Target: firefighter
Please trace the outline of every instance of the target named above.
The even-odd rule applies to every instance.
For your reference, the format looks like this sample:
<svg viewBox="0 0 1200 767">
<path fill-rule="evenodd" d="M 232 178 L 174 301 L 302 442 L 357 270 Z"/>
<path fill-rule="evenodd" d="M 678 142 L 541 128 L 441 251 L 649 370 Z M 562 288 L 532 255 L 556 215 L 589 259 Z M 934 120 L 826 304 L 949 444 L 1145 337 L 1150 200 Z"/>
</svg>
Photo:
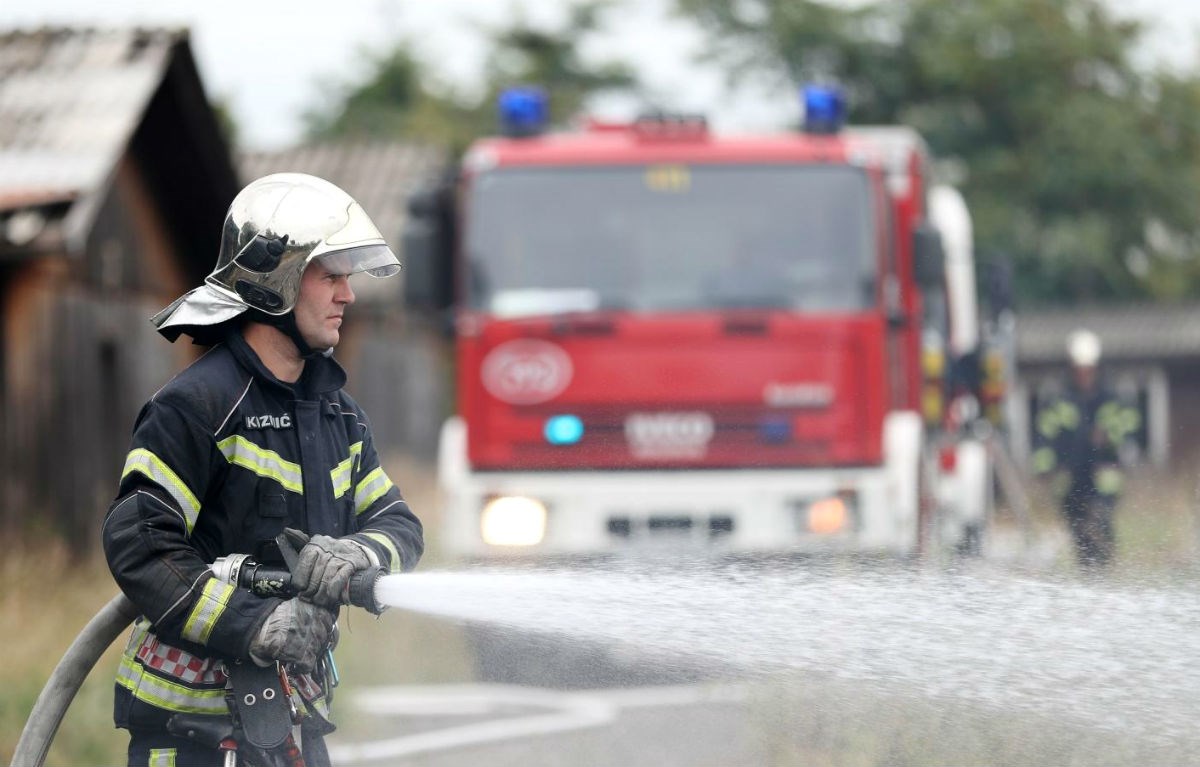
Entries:
<svg viewBox="0 0 1200 767">
<path fill-rule="evenodd" d="M 367 416 L 342 389 L 347 376 L 331 355 L 339 340 L 344 313 L 355 298 L 348 277 L 362 271 L 381 278 L 398 272 L 400 264 L 362 208 L 338 186 L 305 174 L 275 174 L 253 181 L 238 194 L 227 211 L 216 266 L 203 285 L 183 295 L 150 320 L 170 342 L 183 334 L 212 349 L 164 386 L 145 405 L 138 416 L 117 493 L 102 527 L 103 546 L 110 569 L 123 592 L 141 611 L 120 664 L 115 689 L 115 723 L 130 732 L 129 765 L 223 764 L 213 737 L 231 717 L 225 686 L 233 663 L 285 669 L 300 721 L 300 747 L 309 766 L 327 763 L 322 736 L 331 731 L 327 703 L 333 674 L 329 649 L 351 576 L 370 567 L 397 573 L 413 569 L 423 550 L 422 527 L 380 465 Z M 292 577 L 296 598 L 263 598 L 217 579 L 208 566 L 219 557 L 241 552 L 268 561 L 280 553 L 271 543 L 287 527 L 305 534 Z"/>
<path fill-rule="evenodd" d="M 1102 347 L 1099 339 L 1092 331 L 1080 329 L 1068 337 L 1067 350 L 1071 365 L 1071 383 L 1065 394 L 1051 399 L 1040 408 L 1036 416 L 1034 468 L 1039 475 L 1057 475 L 1061 494 L 1061 510 L 1070 532 L 1077 562 L 1083 568 L 1104 568 L 1112 563 L 1115 541 L 1112 517 L 1122 488 L 1121 449 L 1141 427 L 1138 409 L 1126 405 L 1103 386 L 1097 373 Z"/>
</svg>

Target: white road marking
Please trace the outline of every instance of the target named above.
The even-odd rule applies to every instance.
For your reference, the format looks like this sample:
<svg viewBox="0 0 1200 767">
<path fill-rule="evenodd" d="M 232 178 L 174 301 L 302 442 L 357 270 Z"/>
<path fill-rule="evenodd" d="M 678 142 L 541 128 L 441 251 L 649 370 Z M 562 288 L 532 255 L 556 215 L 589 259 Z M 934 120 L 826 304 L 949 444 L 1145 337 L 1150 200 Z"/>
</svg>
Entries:
<svg viewBox="0 0 1200 767">
<path fill-rule="evenodd" d="M 397 686 L 372 688 L 358 692 L 351 698 L 350 706 L 377 715 L 414 717 L 455 715 L 478 716 L 514 706 L 544 709 L 531 714 L 449 727 L 435 731 L 352 744 L 330 744 L 332 761 L 341 764 L 362 764 L 490 743 L 598 727 L 613 723 L 621 709 L 681 705 L 706 702 L 734 702 L 745 697 L 736 687 L 685 686 L 567 692 L 504 685 L 445 685 L 441 686 Z"/>
</svg>

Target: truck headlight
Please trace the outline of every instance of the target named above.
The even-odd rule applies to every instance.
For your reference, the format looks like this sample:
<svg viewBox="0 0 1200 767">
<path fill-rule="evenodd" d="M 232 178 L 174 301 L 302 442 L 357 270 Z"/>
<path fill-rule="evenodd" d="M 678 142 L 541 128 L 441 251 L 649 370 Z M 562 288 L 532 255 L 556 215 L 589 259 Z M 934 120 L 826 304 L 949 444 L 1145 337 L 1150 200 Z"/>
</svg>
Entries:
<svg viewBox="0 0 1200 767">
<path fill-rule="evenodd" d="M 811 532 L 819 534 L 832 534 L 840 532 L 847 526 L 848 516 L 845 502 L 839 497 L 833 496 L 815 501 L 809 506 L 807 515 L 808 527 Z"/>
<path fill-rule="evenodd" d="M 835 535 L 854 531 L 857 527 L 856 494 L 852 491 L 842 491 L 835 495 L 796 504 L 797 520 L 801 532 L 823 535 Z"/>
<path fill-rule="evenodd" d="M 519 496 L 499 496 L 491 499 L 485 504 L 481 514 L 481 535 L 486 544 L 498 546 L 532 546 L 541 543 L 545 536 L 547 513 L 545 505 L 537 499 Z"/>
</svg>

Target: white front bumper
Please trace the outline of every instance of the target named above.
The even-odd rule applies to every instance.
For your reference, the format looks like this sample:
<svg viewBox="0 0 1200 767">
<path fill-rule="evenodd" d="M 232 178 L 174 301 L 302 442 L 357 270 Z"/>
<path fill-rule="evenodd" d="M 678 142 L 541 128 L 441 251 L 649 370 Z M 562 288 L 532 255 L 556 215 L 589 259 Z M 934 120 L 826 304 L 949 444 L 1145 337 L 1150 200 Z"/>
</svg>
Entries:
<svg viewBox="0 0 1200 767">
<path fill-rule="evenodd" d="M 883 468 L 633 471 L 471 472 L 457 454 L 448 454 L 447 436 L 452 443 L 457 435 L 444 433 L 440 472 L 443 516 L 441 533 L 447 553 L 458 556 L 597 554 L 664 547 L 725 552 L 767 552 L 832 550 L 909 552 L 916 543 L 916 513 L 909 503 L 897 502 L 904 492 Z M 535 546 L 496 546 L 486 543 L 481 536 L 481 512 L 489 499 L 499 496 L 536 497 L 547 509 L 544 539 Z M 850 522 L 840 533 L 816 534 L 807 529 L 809 503 L 839 494 L 852 498 Z"/>
</svg>

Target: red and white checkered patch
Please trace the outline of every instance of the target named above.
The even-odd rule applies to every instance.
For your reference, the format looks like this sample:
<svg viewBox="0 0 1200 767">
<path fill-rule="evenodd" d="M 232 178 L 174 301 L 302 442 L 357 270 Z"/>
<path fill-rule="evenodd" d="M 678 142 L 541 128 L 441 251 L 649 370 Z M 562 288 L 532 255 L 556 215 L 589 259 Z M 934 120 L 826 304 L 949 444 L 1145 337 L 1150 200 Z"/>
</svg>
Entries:
<svg viewBox="0 0 1200 767">
<path fill-rule="evenodd" d="M 161 642 L 154 634 L 147 633 L 136 653 L 138 659 L 147 666 L 165 674 L 179 679 L 190 684 L 224 684 L 227 677 L 218 661 L 210 658 L 201 658 Z"/>
</svg>

